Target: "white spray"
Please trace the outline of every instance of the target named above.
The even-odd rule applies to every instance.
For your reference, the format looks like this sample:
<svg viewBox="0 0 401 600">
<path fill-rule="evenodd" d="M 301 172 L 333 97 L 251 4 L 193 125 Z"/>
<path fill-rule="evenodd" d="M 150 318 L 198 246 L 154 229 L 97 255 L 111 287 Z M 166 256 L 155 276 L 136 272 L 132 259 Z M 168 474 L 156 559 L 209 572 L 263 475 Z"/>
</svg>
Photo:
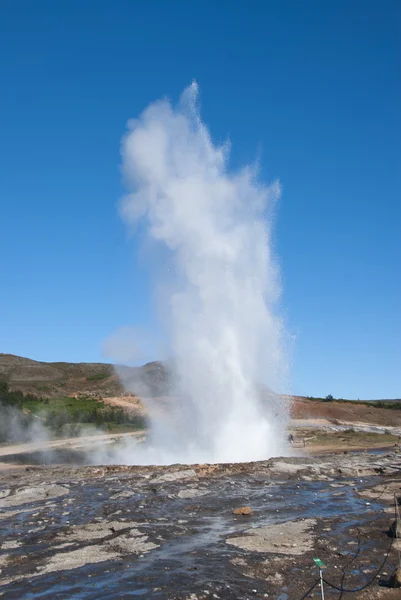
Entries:
<svg viewBox="0 0 401 600">
<path fill-rule="evenodd" d="M 271 224 L 273 208 L 281 190 L 277 182 L 267 187 L 256 180 L 256 169 L 246 167 L 234 173 L 228 169 L 229 145 L 215 146 L 200 116 L 197 106 L 198 86 L 194 83 L 184 91 L 177 109 L 165 100 L 150 105 L 138 119 L 129 123 L 129 130 L 122 144 L 123 166 L 130 193 L 122 200 L 121 213 L 126 223 L 133 224 L 142 219 L 149 238 L 162 245 L 170 255 L 169 268 L 175 270 L 169 280 L 173 285 L 165 306 L 169 350 L 175 362 L 177 381 L 173 404 L 173 415 L 168 421 L 157 419 L 151 410 L 152 429 L 145 452 L 133 449 L 129 462 L 172 463 L 245 461 L 263 459 L 282 452 L 287 412 L 283 402 L 270 390 L 281 391 L 286 366 L 283 354 L 283 326 L 276 309 L 280 293 L 278 268 L 271 249 Z"/>
</svg>

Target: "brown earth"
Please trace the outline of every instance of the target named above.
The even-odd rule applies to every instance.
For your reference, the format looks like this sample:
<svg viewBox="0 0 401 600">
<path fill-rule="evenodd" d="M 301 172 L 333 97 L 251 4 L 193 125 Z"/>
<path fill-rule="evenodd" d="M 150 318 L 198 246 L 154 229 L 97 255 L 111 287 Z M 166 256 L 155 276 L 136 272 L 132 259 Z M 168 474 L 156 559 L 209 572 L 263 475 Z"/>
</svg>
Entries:
<svg viewBox="0 0 401 600">
<path fill-rule="evenodd" d="M 146 412 L 143 404 L 141 401 L 141 399 L 136 396 L 119 396 L 115 397 L 110 397 L 104 398 L 105 403 L 109 405 L 118 407 L 123 409 L 126 411 L 142 415 Z"/>
<path fill-rule="evenodd" d="M 325 419 L 335 423 L 336 421 L 347 422 L 354 422 L 387 426 L 385 425 L 401 426 L 401 411 L 396 409 L 379 408 L 361 403 L 357 401 L 351 402 L 350 401 L 344 402 L 338 401 L 324 402 L 298 397 L 293 397 L 292 410 L 292 417 L 295 419 Z"/>
</svg>

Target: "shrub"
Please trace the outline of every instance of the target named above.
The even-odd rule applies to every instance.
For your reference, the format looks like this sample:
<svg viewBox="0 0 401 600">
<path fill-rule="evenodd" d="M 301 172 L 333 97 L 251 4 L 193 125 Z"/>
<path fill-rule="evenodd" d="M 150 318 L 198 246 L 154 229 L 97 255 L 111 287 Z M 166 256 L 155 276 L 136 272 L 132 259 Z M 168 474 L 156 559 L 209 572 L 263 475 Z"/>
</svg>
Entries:
<svg viewBox="0 0 401 600">
<path fill-rule="evenodd" d="M 100 381 L 106 379 L 110 377 L 110 373 L 106 372 L 101 372 L 88 376 L 86 379 L 86 381 Z"/>
</svg>

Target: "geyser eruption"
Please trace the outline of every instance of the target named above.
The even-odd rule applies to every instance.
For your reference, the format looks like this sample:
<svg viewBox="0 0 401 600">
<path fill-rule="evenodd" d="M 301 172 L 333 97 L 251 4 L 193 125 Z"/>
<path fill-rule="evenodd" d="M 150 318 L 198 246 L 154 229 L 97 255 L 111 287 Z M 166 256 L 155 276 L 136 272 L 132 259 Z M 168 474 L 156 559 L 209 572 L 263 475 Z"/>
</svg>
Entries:
<svg viewBox="0 0 401 600">
<path fill-rule="evenodd" d="M 257 181 L 255 168 L 246 167 L 236 172 L 228 168 L 229 146 L 214 144 L 197 108 L 198 86 L 194 83 L 184 91 L 177 108 L 165 100 L 150 105 L 138 119 L 129 123 L 129 130 L 122 144 L 123 166 L 130 193 L 122 201 L 121 214 L 129 225 L 142 219 L 148 236 L 168 251 L 171 290 L 165 306 L 169 352 L 174 359 L 176 386 L 171 419 L 160 422 L 151 412 L 152 428 L 145 455 L 132 449 L 131 462 L 228 462 L 264 459 L 283 451 L 286 411 L 284 404 L 271 390 L 279 393 L 285 374 L 282 321 L 275 311 L 280 293 L 278 270 L 271 248 L 271 224 L 273 208 L 280 191 L 278 182 L 266 187 Z"/>
</svg>

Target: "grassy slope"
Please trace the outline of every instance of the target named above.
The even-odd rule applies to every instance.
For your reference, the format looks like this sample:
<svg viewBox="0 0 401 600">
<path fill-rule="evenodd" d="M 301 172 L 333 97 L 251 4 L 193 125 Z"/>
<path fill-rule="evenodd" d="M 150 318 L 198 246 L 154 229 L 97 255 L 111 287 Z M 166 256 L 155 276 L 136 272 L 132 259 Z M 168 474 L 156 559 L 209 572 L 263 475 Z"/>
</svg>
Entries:
<svg viewBox="0 0 401 600">
<path fill-rule="evenodd" d="M 0 406 L 2 417 L 0 424 L 0 442 L 18 441 L 28 441 L 42 435 L 41 430 L 44 428 L 50 436 L 66 437 L 73 437 L 81 434 L 84 429 L 87 435 L 90 431 L 101 430 L 109 432 L 132 431 L 145 428 L 145 419 L 133 411 L 128 412 L 119 407 L 109 406 L 102 400 L 90 397 L 60 397 L 50 398 L 36 397 L 30 394 L 26 395 L 22 392 L 10 390 L 7 383 L 3 381 L 0 385 Z"/>
<path fill-rule="evenodd" d="M 103 363 L 73 363 L 59 362 L 49 363 L 36 361 L 22 357 L 0 353 L 0 380 L 6 381 L 11 389 L 48 397 L 80 395 L 98 397 L 117 396 L 123 394 L 124 388 L 112 364 Z M 161 363 L 154 362 L 140 367 L 123 367 L 124 378 L 130 382 L 130 390 L 135 393 L 136 386 L 140 387 L 139 382 L 145 381 L 147 386 L 151 388 L 155 395 L 164 395 L 166 388 L 167 374 Z"/>
</svg>

